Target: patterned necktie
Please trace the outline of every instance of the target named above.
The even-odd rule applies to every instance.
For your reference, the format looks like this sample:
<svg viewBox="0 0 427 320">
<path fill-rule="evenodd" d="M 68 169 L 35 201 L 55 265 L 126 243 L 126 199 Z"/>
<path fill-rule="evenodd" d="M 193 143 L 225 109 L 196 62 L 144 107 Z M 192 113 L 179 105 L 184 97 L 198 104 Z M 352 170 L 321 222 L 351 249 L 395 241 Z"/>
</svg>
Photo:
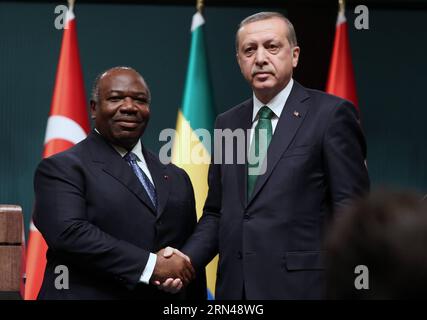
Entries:
<svg viewBox="0 0 427 320">
<path fill-rule="evenodd" d="M 157 209 L 157 196 L 155 188 L 148 177 L 138 165 L 137 162 L 137 156 L 132 152 L 128 152 L 124 157 L 124 158 L 128 163 L 142 184 L 155 208 Z"/>
<path fill-rule="evenodd" d="M 252 194 L 256 181 L 259 175 L 260 169 L 266 154 L 269 145 L 272 137 L 272 126 L 271 119 L 274 114 L 272 110 L 267 106 L 263 106 L 258 113 L 259 118 L 255 129 L 250 151 L 248 158 L 249 159 L 248 164 L 247 187 L 247 199 L 249 199 Z"/>
</svg>

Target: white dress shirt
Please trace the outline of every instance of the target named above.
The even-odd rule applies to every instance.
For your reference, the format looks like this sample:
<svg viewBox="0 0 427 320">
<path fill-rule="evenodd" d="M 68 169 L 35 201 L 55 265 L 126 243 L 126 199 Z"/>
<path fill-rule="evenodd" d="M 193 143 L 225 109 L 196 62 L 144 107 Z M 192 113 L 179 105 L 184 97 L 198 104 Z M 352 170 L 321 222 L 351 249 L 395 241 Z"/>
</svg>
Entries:
<svg viewBox="0 0 427 320">
<path fill-rule="evenodd" d="M 150 173 L 144 156 L 142 152 L 142 146 L 139 140 L 138 142 L 131 151 L 136 155 L 137 159 L 137 164 L 143 171 L 147 176 L 153 185 L 155 184 Z M 139 281 L 148 284 L 154 270 L 157 258 L 157 255 L 153 253 L 150 253 L 149 258 L 145 267 L 143 271 Z M 123 158 L 128 152 L 127 150 L 121 147 L 114 145 L 112 145 L 114 148 L 120 155 Z M 99 132 L 95 127 L 95 131 L 99 134 Z"/>
<path fill-rule="evenodd" d="M 271 120 L 272 124 L 272 134 L 274 134 L 275 129 L 286 102 L 293 86 L 293 79 L 291 78 L 289 82 L 284 89 L 283 89 L 272 99 L 266 104 L 265 104 L 258 100 L 254 93 L 253 96 L 253 108 L 252 125 L 250 135 L 250 144 L 252 143 L 253 133 L 254 135 L 254 130 L 258 122 L 258 113 L 260 109 L 264 106 L 268 106 L 272 110 L 274 114 Z"/>
</svg>

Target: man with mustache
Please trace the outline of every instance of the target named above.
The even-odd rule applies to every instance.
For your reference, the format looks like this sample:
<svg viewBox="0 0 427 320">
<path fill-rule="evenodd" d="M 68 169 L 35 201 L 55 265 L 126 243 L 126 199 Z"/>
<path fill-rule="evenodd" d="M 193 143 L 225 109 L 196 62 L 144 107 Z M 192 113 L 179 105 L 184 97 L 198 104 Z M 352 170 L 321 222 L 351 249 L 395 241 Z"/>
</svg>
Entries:
<svg viewBox="0 0 427 320">
<path fill-rule="evenodd" d="M 216 287 L 216 299 L 319 299 L 323 297 L 324 279 L 322 243 L 328 221 L 336 215 L 341 207 L 348 205 L 353 198 L 362 196 L 369 191 L 369 178 L 365 164 L 366 146 L 355 107 L 348 101 L 318 91 L 305 88 L 292 78 L 293 70 L 297 65 L 300 52 L 293 25 L 281 13 L 261 12 L 246 18 L 240 23 L 236 36 L 236 55 L 242 74 L 252 87 L 253 97 L 217 117 L 215 129 L 250 130 L 251 134 L 246 134 L 247 163 L 225 164 L 224 155 L 240 150 L 236 144 L 230 147 L 215 141 L 215 148 L 209 173 L 209 190 L 202 217 L 193 234 L 181 251 L 189 256 L 193 265 L 197 268 L 204 266 L 219 252 L 219 260 Z M 218 154 L 222 155 L 222 161 L 214 162 Z M 265 164 L 264 171 L 257 168 L 261 164 Z M 258 163 L 251 157 L 255 155 L 259 159 Z M 173 285 L 162 287 L 168 291 Z"/>
<path fill-rule="evenodd" d="M 35 201 L 34 222 L 48 244 L 47 263 L 43 282 L 38 299 L 204 299 L 206 292 L 204 272 L 197 272 L 197 279 L 176 295 L 159 291 L 153 283 L 157 281 L 164 282 L 169 275 L 180 280 L 165 282 L 180 289 L 194 279 L 195 271 L 187 260 L 177 254 L 165 259 L 161 248 L 168 246 L 181 247 L 196 226 L 196 216 L 193 189 L 188 176 L 184 171 L 171 164 L 163 165 L 155 155 L 145 148 L 140 139 L 149 121 L 151 97 L 150 90 L 141 75 L 130 67 L 115 67 L 104 72 L 96 79 L 90 105 L 95 127 L 88 137 L 72 148 L 42 161 L 35 172 Z M 57 266 L 66 266 L 69 274 L 67 286 L 57 288 Z"/>
</svg>

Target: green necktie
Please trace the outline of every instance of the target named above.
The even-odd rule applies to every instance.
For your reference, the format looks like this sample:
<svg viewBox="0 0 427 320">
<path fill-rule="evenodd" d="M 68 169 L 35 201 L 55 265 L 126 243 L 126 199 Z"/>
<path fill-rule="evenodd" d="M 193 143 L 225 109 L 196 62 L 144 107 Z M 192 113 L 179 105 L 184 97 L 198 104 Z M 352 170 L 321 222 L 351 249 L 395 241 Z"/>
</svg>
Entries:
<svg viewBox="0 0 427 320">
<path fill-rule="evenodd" d="M 258 122 L 255 128 L 253 139 L 248 157 L 247 188 L 247 199 L 249 199 L 252 194 L 255 184 L 256 180 L 260 174 L 260 169 L 265 156 L 272 137 L 272 126 L 271 119 L 274 114 L 272 110 L 267 106 L 263 106 L 258 113 Z"/>
</svg>

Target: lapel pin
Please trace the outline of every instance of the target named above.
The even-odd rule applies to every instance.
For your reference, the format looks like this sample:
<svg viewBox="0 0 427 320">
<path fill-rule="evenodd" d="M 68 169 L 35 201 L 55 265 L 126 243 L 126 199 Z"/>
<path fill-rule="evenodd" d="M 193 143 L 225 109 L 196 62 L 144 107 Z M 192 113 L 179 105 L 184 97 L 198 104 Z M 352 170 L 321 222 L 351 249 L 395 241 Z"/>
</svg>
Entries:
<svg viewBox="0 0 427 320">
<path fill-rule="evenodd" d="M 299 112 L 295 111 L 293 113 L 294 116 L 299 118 L 301 116 Z"/>
<path fill-rule="evenodd" d="M 167 180 L 168 179 L 168 175 L 164 175 L 164 179 Z"/>
</svg>

